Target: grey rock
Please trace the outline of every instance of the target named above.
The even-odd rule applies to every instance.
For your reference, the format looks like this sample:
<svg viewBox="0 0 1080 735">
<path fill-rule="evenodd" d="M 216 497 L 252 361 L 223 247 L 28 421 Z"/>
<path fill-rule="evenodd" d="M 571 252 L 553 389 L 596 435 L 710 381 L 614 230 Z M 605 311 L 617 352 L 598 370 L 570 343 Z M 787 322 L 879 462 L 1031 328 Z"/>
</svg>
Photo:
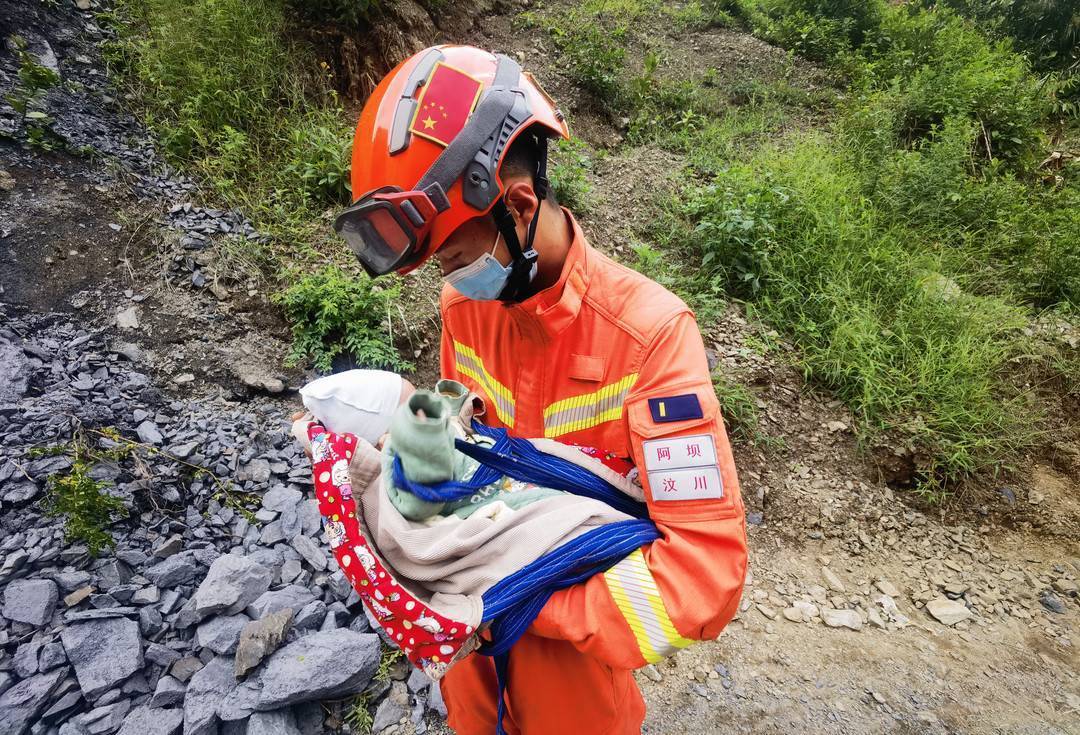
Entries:
<svg viewBox="0 0 1080 735">
<path fill-rule="evenodd" d="M 247 614 L 254 619 L 259 619 L 270 613 L 289 608 L 295 612 L 316 599 L 314 595 L 305 587 L 297 585 L 289 585 L 279 590 L 269 591 L 263 594 L 250 605 L 246 609 Z"/>
<path fill-rule="evenodd" d="M 227 616 L 216 616 L 205 621 L 198 626 L 196 633 L 196 640 L 198 645 L 209 649 L 220 655 L 225 655 L 235 653 L 243 628 L 252 621 L 245 614 Z"/>
<path fill-rule="evenodd" d="M 87 585 L 91 582 L 92 578 L 89 572 L 83 571 L 74 571 L 72 572 L 65 572 L 52 575 L 52 579 L 56 582 L 62 592 L 69 593 L 74 591 Z"/>
<path fill-rule="evenodd" d="M 76 686 L 74 690 L 66 693 L 53 703 L 41 716 L 42 721 L 47 722 L 52 722 L 62 718 L 66 719 L 72 712 L 83 700 L 82 693 Z M 56 693 L 62 691 L 63 686 L 61 686 Z"/>
<path fill-rule="evenodd" d="M 194 594 L 195 608 L 200 617 L 215 614 L 234 615 L 244 610 L 269 588 L 272 577 L 272 570 L 248 557 L 225 554 L 213 562 L 206 577 Z"/>
<path fill-rule="evenodd" d="M 434 681 L 429 690 L 429 699 L 428 704 L 429 708 L 435 711 L 441 718 L 447 718 L 447 711 L 443 697 L 441 693 L 441 687 L 439 681 Z"/>
<path fill-rule="evenodd" d="M 302 501 L 303 497 L 301 492 L 284 485 L 275 485 L 264 493 L 262 499 L 262 504 L 265 509 L 277 512 L 283 512 L 287 509 L 293 509 Z M 266 464 L 267 478 L 269 475 L 269 464 Z M 256 460 L 253 463 L 266 460 Z"/>
<path fill-rule="evenodd" d="M 58 589 L 56 583 L 50 579 L 23 579 L 10 582 L 5 589 L 4 596 L 3 616 L 8 619 L 39 627 L 50 621 L 58 599 Z"/>
<path fill-rule="evenodd" d="M 39 672 L 39 668 L 38 658 L 44 642 L 40 640 L 29 640 L 19 645 L 16 650 L 13 659 L 15 671 L 19 677 L 25 679 Z"/>
<path fill-rule="evenodd" d="M 146 705 L 142 705 L 131 710 L 125 719 L 117 735 L 177 735 L 183 723 L 183 712 L 180 708 L 164 709 Z"/>
<path fill-rule="evenodd" d="M 312 499 L 301 502 L 298 506 L 298 513 L 304 534 L 310 536 L 317 534 L 321 528 L 321 515 L 318 508 L 318 504 L 317 500 Z"/>
<path fill-rule="evenodd" d="M 154 585 L 150 585 L 136 591 L 131 598 L 131 603 L 138 605 L 152 604 L 159 601 L 161 596 L 160 589 Z"/>
<path fill-rule="evenodd" d="M 144 571 L 143 575 L 158 587 L 169 588 L 191 582 L 196 576 L 198 568 L 192 555 L 185 553 L 171 556 Z"/>
<path fill-rule="evenodd" d="M 265 545 L 273 545 L 286 539 L 281 521 L 275 520 L 265 524 L 259 536 L 259 543 Z"/>
<path fill-rule="evenodd" d="M 315 600 L 302 608 L 297 614 L 293 623 L 294 627 L 301 630 L 312 629 L 310 630 L 318 629 L 321 625 L 327 614 L 327 605 L 321 600 Z"/>
<path fill-rule="evenodd" d="M 156 546 L 153 550 L 154 556 L 161 558 L 169 557 L 180 552 L 183 548 L 183 538 L 179 535 L 173 535 Z"/>
<path fill-rule="evenodd" d="M 211 735 L 217 731 L 218 708 L 236 687 L 232 659 L 228 657 L 218 656 L 191 677 L 184 701 L 184 735 Z"/>
<path fill-rule="evenodd" d="M 147 647 L 144 654 L 145 659 L 164 667 L 167 667 L 175 661 L 182 657 L 180 653 L 173 649 L 157 643 L 150 643 Z"/>
<path fill-rule="evenodd" d="M 276 651 L 285 638 L 293 619 L 293 612 L 291 608 L 285 608 L 256 621 L 248 623 L 241 632 L 235 660 L 235 672 L 237 677 L 242 677 L 261 663 L 265 657 Z"/>
<path fill-rule="evenodd" d="M 322 548 L 318 545 L 311 538 L 298 533 L 291 539 L 290 544 L 311 566 L 320 571 L 325 570 L 327 566 L 327 560 Z"/>
<path fill-rule="evenodd" d="M 159 446 L 163 441 L 163 436 L 155 423 L 149 420 L 145 420 L 136 427 L 136 433 L 140 441 L 145 444 Z"/>
<path fill-rule="evenodd" d="M 420 692 L 429 687 L 432 681 L 422 669 L 412 668 L 407 681 L 408 690 L 415 693 Z"/>
<path fill-rule="evenodd" d="M 372 679 L 380 660 L 379 638 L 371 634 L 358 634 L 343 628 L 332 631 L 315 633 L 304 637 L 280 649 L 270 657 L 260 675 L 263 687 L 259 700 L 259 710 L 268 710 L 315 699 L 326 699 L 362 690 Z"/>
<path fill-rule="evenodd" d="M 324 723 L 324 712 L 320 703 L 314 702 L 308 702 L 297 705 L 293 709 L 301 735 L 322 735 Z"/>
<path fill-rule="evenodd" d="M 389 697 L 380 702 L 376 710 L 372 726 L 371 731 L 377 735 L 390 726 L 398 723 L 400 719 L 406 715 L 406 711 Z"/>
<path fill-rule="evenodd" d="M 254 712 L 248 721 L 247 735 L 302 735 L 297 725 L 294 713 L 289 709 L 284 709 L 271 712 Z"/>
<path fill-rule="evenodd" d="M 64 620 L 69 623 L 118 618 L 137 614 L 140 612 L 134 607 L 121 606 L 100 609 L 79 611 L 69 611 L 65 613 Z"/>
<path fill-rule="evenodd" d="M 218 706 L 218 717 L 225 722 L 243 720 L 251 716 L 255 710 L 261 688 L 261 685 L 255 677 L 236 686 L 225 700 Z"/>
<path fill-rule="evenodd" d="M 117 685 L 143 666 L 144 660 L 138 624 L 133 621 L 121 618 L 83 622 L 66 627 L 60 634 L 69 660 L 74 666 L 80 687 L 88 699 L 94 699 L 112 687 Z"/>
<path fill-rule="evenodd" d="M 122 699 L 115 702 L 99 706 L 88 712 L 77 716 L 74 721 L 81 725 L 89 735 L 104 735 L 115 732 L 120 728 L 131 707 L 130 700 Z"/>
<path fill-rule="evenodd" d="M 161 708 L 168 707 L 179 704 L 183 702 L 187 686 L 171 675 L 165 675 L 160 678 L 150 701 L 150 706 L 154 708 Z"/>
<path fill-rule="evenodd" d="M 1039 600 L 1043 607 L 1056 614 L 1064 614 L 1067 609 L 1065 605 L 1059 597 L 1047 589 L 1039 596 Z"/>
<path fill-rule="evenodd" d="M 39 659 L 39 670 L 43 672 L 49 671 L 66 663 L 67 659 L 66 652 L 61 641 L 55 641 L 45 645 L 42 649 Z"/>
<path fill-rule="evenodd" d="M 169 674 L 176 678 L 182 682 L 187 682 L 199 671 L 204 667 L 203 662 L 198 658 L 191 656 L 185 656 L 175 661 L 169 668 Z"/>
<path fill-rule="evenodd" d="M 12 405 L 23 397 L 27 389 L 30 372 L 27 359 L 22 349 L 4 340 L 0 345 L 0 406 Z"/>
<path fill-rule="evenodd" d="M 7 735 L 23 735 L 37 719 L 38 715 L 46 708 L 54 691 L 67 674 L 67 667 L 39 675 L 24 680 L 10 688 L 0 696 L 0 733 Z"/>
</svg>

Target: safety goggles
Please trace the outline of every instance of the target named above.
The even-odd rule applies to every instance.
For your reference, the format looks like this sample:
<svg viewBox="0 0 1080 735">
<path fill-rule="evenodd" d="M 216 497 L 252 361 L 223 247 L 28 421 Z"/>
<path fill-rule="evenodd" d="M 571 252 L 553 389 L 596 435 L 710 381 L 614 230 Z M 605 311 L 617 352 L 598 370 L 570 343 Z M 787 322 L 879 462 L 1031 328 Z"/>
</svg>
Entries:
<svg viewBox="0 0 1080 735">
<path fill-rule="evenodd" d="M 442 189 L 425 191 L 414 190 L 406 191 L 394 186 L 385 186 L 366 194 L 337 217 L 333 225 L 336 232 L 341 235 L 371 277 L 383 275 L 411 264 L 422 251 L 421 247 L 428 235 L 436 215 L 447 206 Z"/>
</svg>

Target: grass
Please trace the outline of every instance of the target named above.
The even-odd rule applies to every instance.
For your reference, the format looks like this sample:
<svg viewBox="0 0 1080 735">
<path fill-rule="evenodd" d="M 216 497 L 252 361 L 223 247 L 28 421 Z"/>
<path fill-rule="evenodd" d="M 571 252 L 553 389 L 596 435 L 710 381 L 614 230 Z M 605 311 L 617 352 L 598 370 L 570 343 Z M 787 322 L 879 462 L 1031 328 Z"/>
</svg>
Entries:
<svg viewBox="0 0 1080 735">
<path fill-rule="evenodd" d="M 847 91 L 805 93 L 786 79 L 763 81 L 751 77 L 723 90 L 709 77 L 675 80 L 657 72 L 662 51 L 652 50 L 636 76 L 623 71 L 604 89 L 590 81 L 607 75 L 615 49 L 586 44 L 570 51 L 569 75 L 583 88 L 631 117 L 629 144 L 655 144 L 683 155 L 683 184 L 635 246 L 636 267 L 684 297 L 705 321 L 723 299 L 737 298 L 792 340 L 804 376 L 838 395 L 854 413 L 862 440 L 910 446 L 915 452 L 919 490 L 938 499 L 965 477 L 1001 471 L 1044 437 L 1040 399 L 1029 385 L 1047 380 L 1067 383 L 1076 356 L 1034 359 L 1026 327 L 1044 309 L 1072 315 L 1080 308 L 1080 189 L 1075 165 L 1062 169 L 1049 187 L 1035 172 L 1061 108 L 1053 105 L 1054 86 L 1032 72 L 1024 58 L 953 12 L 825 0 L 732 1 L 698 6 L 700 22 L 709 14 L 729 25 L 733 20 L 801 55 L 825 61 L 847 80 Z M 617 23 L 622 41 L 638 32 L 626 8 L 617 17 L 573 12 L 545 19 L 543 27 L 573 26 L 574 37 L 591 38 Z M 717 394 L 736 433 L 756 424 L 752 395 L 731 380 L 717 379 Z M 827 111 L 833 121 L 815 130 L 782 130 L 793 110 Z"/>
</svg>

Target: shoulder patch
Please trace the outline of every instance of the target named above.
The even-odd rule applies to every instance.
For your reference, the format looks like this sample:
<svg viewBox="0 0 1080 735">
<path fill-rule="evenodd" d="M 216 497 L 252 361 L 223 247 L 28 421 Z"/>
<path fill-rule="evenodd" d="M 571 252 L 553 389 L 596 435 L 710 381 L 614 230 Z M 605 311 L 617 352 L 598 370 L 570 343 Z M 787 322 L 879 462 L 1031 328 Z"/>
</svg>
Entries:
<svg viewBox="0 0 1080 735">
<path fill-rule="evenodd" d="M 676 396 L 655 398 L 650 398 L 648 402 L 652 418 L 655 423 L 663 423 L 703 418 L 703 412 L 697 394 L 690 393 Z"/>
</svg>

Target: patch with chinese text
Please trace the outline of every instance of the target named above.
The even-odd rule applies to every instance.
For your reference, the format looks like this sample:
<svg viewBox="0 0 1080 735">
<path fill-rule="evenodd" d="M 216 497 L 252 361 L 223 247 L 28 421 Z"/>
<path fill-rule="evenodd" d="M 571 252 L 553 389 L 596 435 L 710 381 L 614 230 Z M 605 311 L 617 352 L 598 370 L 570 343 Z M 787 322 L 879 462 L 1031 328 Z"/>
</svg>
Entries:
<svg viewBox="0 0 1080 735">
<path fill-rule="evenodd" d="M 711 434 L 702 434 L 644 441 L 642 446 L 649 484 L 654 501 L 706 499 L 719 499 L 723 497 L 723 486 L 719 469 L 714 438 Z"/>
</svg>

